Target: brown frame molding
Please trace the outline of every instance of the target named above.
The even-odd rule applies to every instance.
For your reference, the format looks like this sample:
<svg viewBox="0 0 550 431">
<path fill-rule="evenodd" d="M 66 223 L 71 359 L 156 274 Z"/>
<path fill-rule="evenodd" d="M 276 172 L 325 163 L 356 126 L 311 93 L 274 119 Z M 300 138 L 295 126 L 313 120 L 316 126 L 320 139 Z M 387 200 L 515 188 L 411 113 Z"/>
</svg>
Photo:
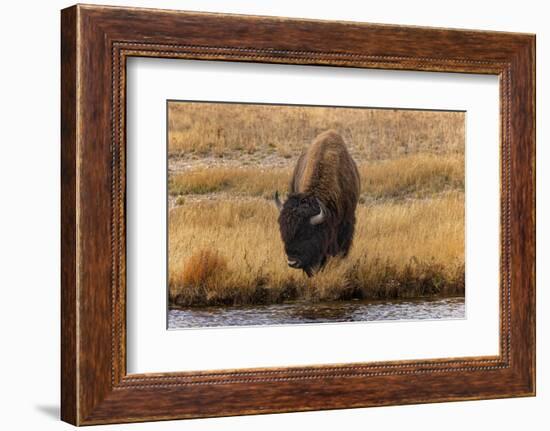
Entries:
<svg viewBox="0 0 550 431">
<path fill-rule="evenodd" d="M 535 395 L 535 35 L 398 26 L 158 10 L 76 5 L 61 11 L 62 84 L 61 101 L 62 238 L 61 419 L 76 425 L 360 407 Z M 493 74 L 500 76 L 501 130 L 501 259 L 500 352 L 498 356 L 318 366 L 127 375 L 126 371 L 125 272 L 125 136 L 126 58 L 137 56 L 312 65 Z"/>
</svg>

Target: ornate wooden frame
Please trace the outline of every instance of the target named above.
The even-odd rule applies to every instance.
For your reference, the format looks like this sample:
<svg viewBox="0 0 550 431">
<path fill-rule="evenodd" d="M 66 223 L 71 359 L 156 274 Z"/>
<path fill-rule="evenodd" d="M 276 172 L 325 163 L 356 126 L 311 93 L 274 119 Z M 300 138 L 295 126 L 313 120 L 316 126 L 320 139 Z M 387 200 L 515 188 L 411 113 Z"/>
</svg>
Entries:
<svg viewBox="0 0 550 431">
<path fill-rule="evenodd" d="M 79 5 L 62 10 L 61 42 L 62 54 L 62 149 L 62 234 L 61 419 L 77 425 L 374 406 L 535 395 L 535 35 L 261 17 Z M 500 355 L 493 357 L 470 357 L 430 360 L 256 369 L 130 375 L 126 373 L 125 332 L 125 67 L 128 56 L 136 56 L 296 64 L 494 74 L 500 76 L 501 133 L 501 303 Z"/>
</svg>

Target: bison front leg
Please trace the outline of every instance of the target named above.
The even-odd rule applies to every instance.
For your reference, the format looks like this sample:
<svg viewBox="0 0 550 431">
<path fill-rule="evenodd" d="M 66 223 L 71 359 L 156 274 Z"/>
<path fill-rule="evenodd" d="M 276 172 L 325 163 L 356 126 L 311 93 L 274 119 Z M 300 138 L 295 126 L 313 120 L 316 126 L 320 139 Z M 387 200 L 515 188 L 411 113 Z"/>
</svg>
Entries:
<svg viewBox="0 0 550 431">
<path fill-rule="evenodd" d="M 340 226 L 338 233 L 338 238 L 337 240 L 339 248 L 339 254 L 345 258 L 348 254 L 352 244 L 354 233 L 354 222 L 343 222 Z"/>
<path fill-rule="evenodd" d="M 314 274 L 314 273 L 313 269 L 312 269 L 308 267 L 307 268 L 303 268 L 304 273 L 309 277 L 307 278 L 311 278 Z"/>
</svg>

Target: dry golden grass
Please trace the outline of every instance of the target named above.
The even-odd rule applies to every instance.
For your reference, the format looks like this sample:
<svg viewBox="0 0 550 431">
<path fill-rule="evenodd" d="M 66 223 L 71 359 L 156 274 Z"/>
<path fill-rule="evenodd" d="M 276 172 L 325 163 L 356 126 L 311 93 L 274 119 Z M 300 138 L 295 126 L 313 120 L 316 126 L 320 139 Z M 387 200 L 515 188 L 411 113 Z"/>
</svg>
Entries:
<svg viewBox="0 0 550 431">
<path fill-rule="evenodd" d="M 177 102 L 169 102 L 169 154 L 174 156 L 192 153 L 200 155 L 226 155 L 230 153 L 249 153 L 273 154 L 284 157 L 294 157 L 321 132 L 333 128 L 342 135 L 348 144 L 353 155 L 360 160 L 377 160 L 398 157 L 408 154 L 421 153 L 441 154 L 448 153 L 464 153 L 464 112 L 413 111 L 407 110 L 339 108 L 260 105 Z"/>
<path fill-rule="evenodd" d="M 223 167 L 216 166 L 208 169 L 197 168 L 177 174 L 171 175 L 169 179 L 169 191 L 170 195 L 205 194 L 220 192 L 229 192 L 238 195 L 261 196 L 267 197 L 272 196 L 275 190 L 287 190 L 292 168 L 279 168 Z"/>
<path fill-rule="evenodd" d="M 185 266 L 182 270 L 177 272 L 171 271 L 169 274 L 169 285 L 180 286 L 185 286 L 186 294 L 186 300 L 192 303 L 201 299 L 202 289 L 212 290 L 219 286 L 219 279 L 227 270 L 227 259 L 221 255 L 218 251 L 213 251 L 209 249 L 202 249 L 194 252 L 188 259 Z"/>
<path fill-rule="evenodd" d="M 464 154 L 458 154 L 436 155 L 423 153 L 411 155 L 389 160 L 364 162 L 359 164 L 362 196 L 368 200 L 377 199 L 418 198 L 427 197 L 448 190 L 464 190 Z"/>
<path fill-rule="evenodd" d="M 322 272 L 309 279 L 299 271 L 288 268 L 277 224 L 277 210 L 271 202 L 261 199 L 192 202 L 173 209 L 170 214 L 169 239 L 169 290 L 171 303 L 181 305 L 198 305 L 272 303 L 295 299 L 326 300 L 362 298 L 415 297 L 429 295 L 455 295 L 464 293 L 464 193 L 455 191 L 442 194 L 438 198 L 386 203 L 359 207 L 357 213 L 357 229 L 352 250 L 346 259 L 333 259 Z"/>
<path fill-rule="evenodd" d="M 365 200 L 410 197 L 419 198 L 452 189 L 464 189 L 464 156 L 460 154 L 440 155 L 418 154 L 384 161 L 366 161 L 359 164 L 362 195 Z M 283 193 L 287 190 L 293 167 L 281 168 L 249 167 L 233 167 L 215 166 L 211 168 L 197 168 L 171 175 L 169 181 L 169 191 L 170 195 L 205 194 L 225 192 L 241 196 L 258 196 L 269 198 L 278 190 Z"/>
</svg>

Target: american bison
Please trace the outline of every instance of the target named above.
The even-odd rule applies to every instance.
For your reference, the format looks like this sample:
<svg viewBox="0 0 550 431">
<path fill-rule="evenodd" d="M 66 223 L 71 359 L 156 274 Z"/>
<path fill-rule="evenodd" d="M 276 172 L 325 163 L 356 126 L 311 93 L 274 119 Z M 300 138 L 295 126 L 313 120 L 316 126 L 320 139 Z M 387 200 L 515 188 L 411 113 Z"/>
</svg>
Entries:
<svg viewBox="0 0 550 431">
<path fill-rule="evenodd" d="M 360 181 L 357 166 L 347 149 L 343 139 L 336 131 L 329 130 L 319 135 L 314 141 L 301 155 L 296 164 L 290 184 L 287 200 L 282 204 L 277 190 L 274 199 L 280 212 L 278 220 L 281 234 L 287 256 L 288 264 L 291 268 L 301 269 L 310 277 L 325 265 L 329 257 L 338 255 L 346 257 L 352 244 L 356 218 L 355 212 L 360 193 Z"/>
</svg>

